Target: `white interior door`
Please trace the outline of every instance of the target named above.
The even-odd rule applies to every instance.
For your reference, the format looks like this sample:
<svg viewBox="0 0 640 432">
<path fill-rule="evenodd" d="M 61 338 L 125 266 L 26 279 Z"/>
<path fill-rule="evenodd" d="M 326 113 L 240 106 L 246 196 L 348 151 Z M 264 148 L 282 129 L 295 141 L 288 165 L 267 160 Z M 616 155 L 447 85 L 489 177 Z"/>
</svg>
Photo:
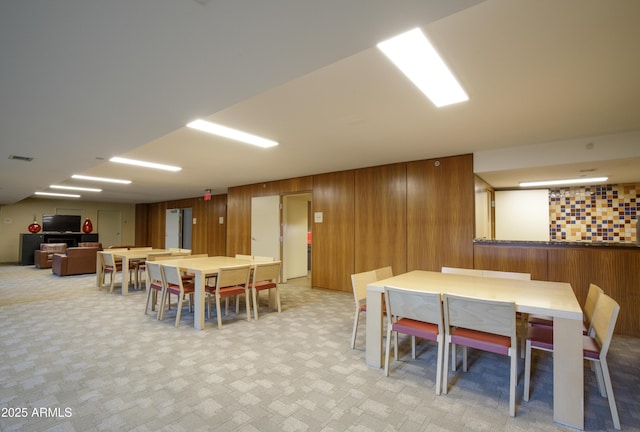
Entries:
<svg viewBox="0 0 640 432">
<path fill-rule="evenodd" d="M 255 197 L 252 198 L 251 215 L 251 255 L 274 257 L 275 260 L 280 260 L 280 196 Z"/>
<path fill-rule="evenodd" d="M 180 248 L 181 218 L 181 211 L 178 209 L 166 209 L 165 236 L 165 248 Z"/>
<path fill-rule="evenodd" d="M 103 248 L 107 248 L 111 246 L 118 246 L 122 245 L 121 228 L 122 230 L 122 216 L 120 211 L 104 210 L 98 210 L 97 232 L 99 236 L 99 240 L 102 244 Z"/>
</svg>

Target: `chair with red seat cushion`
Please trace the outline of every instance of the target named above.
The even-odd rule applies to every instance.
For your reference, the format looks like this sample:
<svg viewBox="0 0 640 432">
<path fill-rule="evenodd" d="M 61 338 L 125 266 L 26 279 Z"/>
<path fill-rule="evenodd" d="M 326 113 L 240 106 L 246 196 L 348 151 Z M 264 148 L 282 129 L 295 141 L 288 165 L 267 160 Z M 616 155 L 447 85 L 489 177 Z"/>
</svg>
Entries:
<svg viewBox="0 0 640 432">
<path fill-rule="evenodd" d="M 510 415 L 515 417 L 515 393 L 517 381 L 517 349 L 515 303 L 444 294 L 443 304 L 445 335 L 444 364 L 448 365 L 449 345 L 463 345 L 463 370 L 467 372 L 467 347 L 509 356 L 511 361 L 510 374 L 510 387 L 509 410 Z M 446 394 L 448 390 L 448 369 L 445 365 L 443 373 L 443 393 Z M 452 366 L 456 364 L 456 359 L 453 355 Z"/>
<path fill-rule="evenodd" d="M 366 296 L 367 292 L 366 288 L 368 284 L 381 280 L 393 277 L 392 267 L 388 266 L 373 270 L 354 274 L 351 275 L 352 286 L 355 302 L 355 314 L 352 335 L 351 348 L 354 349 L 355 347 L 356 338 L 360 315 L 361 312 L 366 312 Z M 387 307 L 383 301 L 383 308 Z"/>
<path fill-rule="evenodd" d="M 168 295 L 172 294 L 178 296 L 178 302 L 176 316 L 175 326 L 179 327 L 183 301 L 185 296 L 189 296 L 190 302 L 189 300 L 190 309 L 193 304 L 193 295 L 195 291 L 194 283 L 182 280 L 180 269 L 176 266 L 166 265 L 161 265 L 161 271 L 163 272 L 165 285 L 163 295 L 160 302 L 159 315 L 159 319 L 164 319 L 164 305 Z"/>
<path fill-rule="evenodd" d="M 102 279 L 100 282 L 100 289 L 104 285 L 107 273 L 110 277 L 110 292 L 113 292 L 115 280 L 115 276 L 118 272 L 122 271 L 122 261 L 116 262 L 113 253 L 107 252 L 101 252 L 99 254 L 102 267 Z"/>
<path fill-rule="evenodd" d="M 153 312 L 156 308 L 157 300 L 158 298 L 162 299 L 166 285 L 160 264 L 156 262 L 146 262 L 146 270 L 148 274 L 147 301 L 146 299 L 145 315 L 147 313 L 149 308 L 149 304 L 151 301 L 151 309 Z M 156 314 L 156 319 L 161 319 L 160 312 L 160 307 Z"/>
<path fill-rule="evenodd" d="M 594 363 L 597 382 L 602 397 L 608 397 L 614 428 L 619 430 L 621 427 L 613 390 L 606 356 L 612 339 L 620 307 L 611 297 L 603 293 L 599 293 L 593 313 L 591 323 L 592 331 L 590 335 L 583 335 L 583 358 Z M 531 349 L 554 352 L 553 327 L 528 327 L 526 343 L 524 387 L 524 400 L 528 402 L 530 394 Z"/>
<path fill-rule="evenodd" d="M 584 316 L 583 327 L 583 335 L 591 335 L 592 327 L 592 319 L 596 304 L 600 294 L 604 292 L 602 288 L 594 284 L 590 284 L 589 288 L 583 309 Z M 552 318 L 539 316 L 530 316 L 528 322 L 529 326 L 553 328 L 553 322 Z"/>
<path fill-rule="evenodd" d="M 271 299 L 271 289 L 275 293 L 274 298 L 278 313 L 281 313 L 281 304 L 278 283 L 280 277 L 281 261 L 274 261 L 272 262 L 259 262 L 255 264 L 249 287 L 251 289 L 254 313 L 254 319 L 258 320 L 258 313 L 259 293 L 262 291 L 268 291 Z M 240 303 L 236 303 L 237 309 Z"/>
<path fill-rule="evenodd" d="M 245 294 L 247 321 L 251 319 L 250 304 L 249 281 L 251 269 L 251 264 L 233 266 L 220 267 L 217 274 L 215 286 L 205 285 L 205 294 L 208 298 L 209 319 L 211 316 L 211 297 L 214 297 L 216 302 L 216 309 L 218 328 L 222 329 L 222 317 L 220 300 L 223 298 L 233 297 Z"/>
<path fill-rule="evenodd" d="M 415 358 L 415 337 L 431 341 L 437 342 L 437 360 L 436 387 L 435 391 L 438 396 L 441 392 L 441 387 L 443 356 L 443 339 L 444 333 L 441 294 L 422 291 L 417 291 L 387 286 L 384 291 L 387 314 L 387 330 L 385 364 L 385 376 L 389 376 L 389 368 L 391 336 L 394 332 L 395 350 L 395 359 L 398 360 L 398 333 L 410 335 L 412 339 L 412 358 Z"/>
</svg>

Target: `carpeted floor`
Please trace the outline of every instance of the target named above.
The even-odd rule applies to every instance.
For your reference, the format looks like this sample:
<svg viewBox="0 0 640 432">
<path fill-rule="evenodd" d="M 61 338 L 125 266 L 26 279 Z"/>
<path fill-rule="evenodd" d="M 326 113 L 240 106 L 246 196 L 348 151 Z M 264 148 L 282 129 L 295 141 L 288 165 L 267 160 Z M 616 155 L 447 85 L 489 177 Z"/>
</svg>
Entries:
<svg viewBox="0 0 640 432">
<path fill-rule="evenodd" d="M 48 270 L 6 265 L 0 267 L 0 430 L 5 431 L 347 431 L 573 431 L 552 421 L 552 356 L 535 352 L 531 402 L 522 402 L 522 376 L 519 381 L 516 418 L 508 417 L 508 358 L 471 351 L 469 373 L 456 372 L 451 380 L 449 394 L 437 397 L 434 391 L 436 367 L 433 346 L 425 342 L 419 345 L 419 359 L 411 361 L 409 340 L 402 341 L 400 361 L 392 362 L 390 378 L 364 364 L 364 317 L 356 350 L 349 349 L 353 314 L 353 299 L 351 294 L 309 288 L 306 278 L 282 286 L 282 315 L 267 309 L 264 296 L 259 320 L 247 322 L 244 315 L 225 317 L 223 330 L 217 330 L 214 317 L 202 332 L 192 329 L 193 317 L 185 307 L 179 328 L 174 328 L 175 308 L 161 321 L 143 313 L 146 297 L 140 290 L 126 297 L 95 288 L 95 275 L 57 277 Z M 640 339 L 616 336 L 608 357 L 623 431 L 640 430 Z M 593 373 L 585 366 L 585 429 L 591 431 L 613 430 L 607 399 L 600 398 Z"/>
</svg>

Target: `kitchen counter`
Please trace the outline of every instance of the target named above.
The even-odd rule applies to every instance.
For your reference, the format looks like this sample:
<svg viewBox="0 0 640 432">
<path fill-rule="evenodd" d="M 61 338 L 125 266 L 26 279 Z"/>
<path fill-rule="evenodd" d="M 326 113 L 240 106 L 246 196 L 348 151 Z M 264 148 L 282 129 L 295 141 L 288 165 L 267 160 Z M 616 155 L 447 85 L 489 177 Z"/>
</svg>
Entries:
<svg viewBox="0 0 640 432">
<path fill-rule="evenodd" d="M 640 244 L 636 243 L 622 242 L 606 242 L 598 241 L 594 242 L 590 241 L 530 241 L 508 240 L 474 239 L 474 244 L 483 245 L 496 245 L 519 246 L 525 246 L 534 247 L 538 246 L 547 247 L 596 247 L 619 248 L 640 248 Z"/>
</svg>

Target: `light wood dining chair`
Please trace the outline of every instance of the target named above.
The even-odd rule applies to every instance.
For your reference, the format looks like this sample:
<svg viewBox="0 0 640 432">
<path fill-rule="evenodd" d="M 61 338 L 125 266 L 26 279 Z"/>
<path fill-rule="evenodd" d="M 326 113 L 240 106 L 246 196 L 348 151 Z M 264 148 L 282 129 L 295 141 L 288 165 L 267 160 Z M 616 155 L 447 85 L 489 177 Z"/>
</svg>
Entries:
<svg viewBox="0 0 640 432">
<path fill-rule="evenodd" d="M 603 289 L 594 284 L 590 284 L 589 288 L 583 309 L 584 320 L 583 323 L 583 335 L 591 335 L 592 331 L 592 319 L 599 296 L 604 293 Z M 553 319 L 549 317 L 539 316 L 535 315 L 533 316 L 529 315 L 528 326 L 553 328 Z"/>
<path fill-rule="evenodd" d="M 122 263 L 117 264 L 114 257 L 113 253 L 107 252 L 102 252 L 99 254 L 101 257 L 103 271 L 102 274 L 102 279 L 100 285 L 100 290 L 102 287 L 106 279 L 106 275 L 108 274 L 110 279 L 110 288 L 109 292 L 112 293 L 114 288 L 115 280 L 115 276 L 118 272 L 122 270 Z"/>
<path fill-rule="evenodd" d="M 269 262 L 274 262 L 275 260 L 275 258 L 274 257 L 262 256 L 253 256 L 252 258 L 254 263 Z"/>
<path fill-rule="evenodd" d="M 280 279 L 281 261 L 276 261 L 270 262 L 267 261 L 255 263 L 252 273 L 251 282 L 249 286 L 252 294 L 252 298 L 254 314 L 254 319 L 258 321 L 259 293 L 262 291 L 268 291 L 271 299 L 271 290 L 274 290 L 274 299 L 278 313 L 281 313 L 281 301 L 278 286 L 278 282 Z"/>
<path fill-rule="evenodd" d="M 205 285 L 205 294 L 208 300 L 208 316 L 211 317 L 211 297 L 215 297 L 218 328 L 222 330 L 222 316 L 220 300 L 223 298 L 233 297 L 244 294 L 246 306 L 247 321 L 251 319 L 250 304 L 249 281 L 251 269 L 251 264 L 244 265 L 219 267 L 215 286 Z"/>
<path fill-rule="evenodd" d="M 355 347 L 357 332 L 361 312 L 366 312 L 366 300 L 367 292 L 366 288 L 368 284 L 381 280 L 393 277 L 393 273 L 391 265 L 373 270 L 354 274 L 351 275 L 352 286 L 355 303 L 355 312 L 351 344 L 351 348 L 355 350 Z M 383 304 L 383 311 L 386 307 L 385 302 Z"/>
<path fill-rule="evenodd" d="M 448 370 L 447 366 L 450 346 L 461 345 L 463 349 L 463 371 L 467 372 L 467 348 L 472 348 L 508 356 L 510 357 L 510 381 L 509 414 L 515 417 L 515 395 L 517 380 L 517 363 L 518 359 L 517 350 L 515 303 L 444 294 L 443 305 L 445 336 L 443 377 L 443 393 L 447 395 L 448 387 Z M 455 370 L 456 358 L 454 353 L 452 357 L 452 370 Z M 452 346 L 451 352 L 456 353 Z"/>
<path fill-rule="evenodd" d="M 148 276 L 147 299 L 145 309 L 145 315 L 148 311 L 150 302 L 151 304 L 151 311 L 156 310 L 156 318 L 161 319 L 160 308 L 157 304 L 158 300 L 164 298 L 164 294 L 166 285 L 160 264 L 156 262 L 147 262 L 146 264 Z"/>
<path fill-rule="evenodd" d="M 503 279 L 522 280 L 531 280 L 531 274 L 527 273 L 503 271 L 489 270 L 482 270 L 482 277 L 490 277 Z M 526 330 L 528 318 L 528 314 L 516 312 L 516 319 L 520 324 L 520 352 L 521 358 L 524 358 L 525 352 L 525 344 Z"/>
<path fill-rule="evenodd" d="M 483 275 L 483 270 L 463 268 L 452 267 L 448 267 L 444 266 L 446 267 L 441 267 L 441 273 L 456 274 L 482 277 Z"/>
<path fill-rule="evenodd" d="M 180 267 L 163 264 L 161 264 L 161 270 L 164 275 L 165 286 L 163 295 L 160 302 L 160 307 L 159 314 L 160 319 L 164 319 L 164 305 L 167 300 L 167 296 L 172 294 L 178 296 L 178 302 L 177 306 L 175 326 L 179 326 L 183 303 L 186 296 L 189 296 L 189 307 L 191 312 L 193 305 L 193 297 L 195 289 L 193 282 L 187 281 L 183 281 L 181 272 L 179 268 Z"/>
<path fill-rule="evenodd" d="M 437 351 L 436 394 L 440 395 L 442 387 L 443 345 L 444 333 L 441 294 L 423 291 L 417 291 L 386 286 L 384 290 L 387 314 L 387 328 L 385 362 L 384 372 L 387 377 L 389 373 L 391 337 L 394 333 L 394 352 L 395 360 L 398 360 L 398 333 L 410 335 L 412 339 L 412 358 L 415 359 L 415 337 L 437 342 Z"/>
<path fill-rule="evenodd" d="M 614 428 L 620 431 L 621 427 L 606 357 L 613 335 L 620 309 L 619 303 L 603 292 L 598 297 L 592 318 L 592 335 L 582 335 L 583 343 L 583 358 L 593 363 L 601 397 L 608 398 Z M 529 327 L 527 333 L 525 363 L 524 390 L 524 400 L 528 401 L 530 397 L 531 349 L 553 352 L 554 348 L 553 333 L 553 328 L 543 327 Z M 580 368 L 583 365 L 575 365 Z"/>
</svg>

